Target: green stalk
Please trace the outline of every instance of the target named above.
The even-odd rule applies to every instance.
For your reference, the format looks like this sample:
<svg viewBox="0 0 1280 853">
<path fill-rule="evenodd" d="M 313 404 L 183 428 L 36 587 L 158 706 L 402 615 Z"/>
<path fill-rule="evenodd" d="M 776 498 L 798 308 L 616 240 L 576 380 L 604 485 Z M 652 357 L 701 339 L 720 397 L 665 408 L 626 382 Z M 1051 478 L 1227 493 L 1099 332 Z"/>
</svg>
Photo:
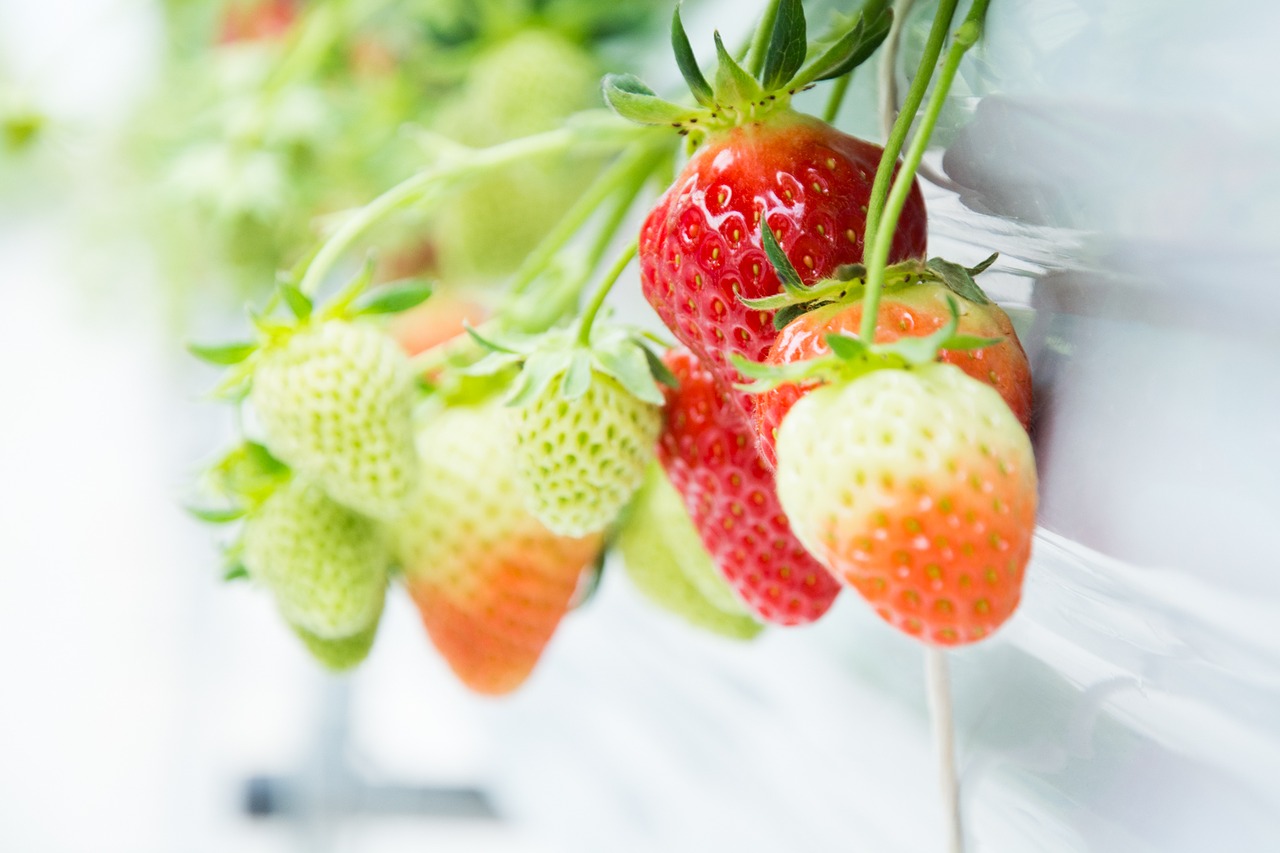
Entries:
<svg viewBox="0 0 1280 853">
<path fill-rule="evenodd" d="M 768 45 L 776 20 L 781 0 L 769 0 L 755 32 L 748 52 L 746 69 L 752 77 L 759 79 L 764 63 Z"/>
<path fill-rule="evenodd" d="M 904 145 L 907 134 L 926 93 L 958 4 L 958 0 L 940 0 L 916 75 L 909 89 L 906 98 L 889 135 L 876 173 L 868 206 L 865 240 L 869 242 L 872 236 L 876 234 L 889 191 L 892 170 Z"/>
<path fill-rule="evenodd" d="M 388 190 L 360 209 L 344 222 L 325 242 L 307 268 L 299 287 L 305 295 L 314 295 L 334 265 L 349 248 L 373 227 L 398 210 L 473 174 L 538 155 L 565 151 L 581 140 L 580 132 L 569 126 L 470 152 L 462 162 L 454 162 L 422 171 Z"/>
<path fill-rule="evenodd" d="M 595 319 L 610 292 L 622 273 L 637 253 L 638 247 L 636 241 L 632 241 L 625 249 L 608 272 L 589 305 L 581 318 L 578 336 L 578 343 L 583 346 L 589 346 L 591 329 Z"/>
<path fill-rule="evenodd" d="M 852 71 L 836 79 L 830 92 L 823 116 L 823 121 L 829 124 L 834 124 L 852 79 Z"/>
<path fill-rule="evenodd" d="M 912 188 L 915 175 L 926 149 L 964 55 L 979 39 L 989 0 L 975 0 L 968 15 L 954 36 L 923 117 L 902 165 L 895 178 L 867 260 L 867 273 L 860 337 L 869 342 L 874 340 L 878 309 L 887 261 L 899 217 Z"/>
</svg>

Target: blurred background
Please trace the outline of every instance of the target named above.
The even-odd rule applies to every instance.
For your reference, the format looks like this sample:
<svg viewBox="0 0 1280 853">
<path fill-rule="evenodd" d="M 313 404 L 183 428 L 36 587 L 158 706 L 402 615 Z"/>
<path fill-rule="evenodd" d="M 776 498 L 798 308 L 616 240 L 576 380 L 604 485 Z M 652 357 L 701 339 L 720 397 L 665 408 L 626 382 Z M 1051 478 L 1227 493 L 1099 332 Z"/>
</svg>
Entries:
<svg viewBox="0 0 1280 853">
<path fill-rule="evenodd" d="M 922 851 L 943 849 L 918 648 L 883 626 L 851 595 L 813 628 L 771 631 L 745 647 L 697 634 L 642 601 L 620 573 L 607 570 L 598 597 L 568 618 L 529 685 L 498 702 L 465 694 L 432 650 L 407 599 L 393 594 L 371 659 L 350 677 L 324 675 L 249 584 L 224 584 L 210 534 L 184 513 L 194 475 L 234 426 L 205 396 L 215 377 L 184 353 L 185 340 L 235 336 L 244 301 L 261 295 L 326 220 L 409 175 L 425 155 L 411 124 L 478 146 L 534 132 L 595 101 L 602 72 L 628 69 L 671 91 L 677 79 L 665 40 L 670 2 L 525 2 L 1 0 L 0 15 L 0 642 L 0 849 L 35 853 L 189 851 Z M 1272 535 L 1280 505 L 1280 257 L 1280 112 L 1274 109 L 1280 10 L 1260 0 L 1178 5 L 1148 0 L 994 0 L 984 43 L 967 59 L 926 165 L 931 253 L 967 262 L 1002 253 L 983 286 L 1013 314 L 1035 371 L 1042 516 L 1021 614 L 993 640 L 953 655 L 960 773 L 972 851 L 1271 851 L 1280 841 L 1280 551 Z M 431 270 L 464 302 L 514 262 L 478 247 L 464 220 L 400 219 L 378 236 L 387 277 Z M 687 0 L 685 20 L 701 57 L 714 27 L 741 41 L 761 3 Z M 857 74 L 839 123 L 848 131 L 882 140 L 876 62 Z M 902 53 L 889 71 L 904 88 L 935 5 L 919 0 L 905 17 Z M 514 222 L 546 221 L 566 176 L 535 176 Z M 514 76 L 563 98 L 495 94 L 490 80 Z M 614 299 L 620 311 L 653 323 L 634 281 Z M 477 191 L 459 202 L 492 216 L 492 195 Z M 539 236 L 508 231 L 514 257 Z M 843 3 L 805 3 L 814 18 Z"/>
</svg>

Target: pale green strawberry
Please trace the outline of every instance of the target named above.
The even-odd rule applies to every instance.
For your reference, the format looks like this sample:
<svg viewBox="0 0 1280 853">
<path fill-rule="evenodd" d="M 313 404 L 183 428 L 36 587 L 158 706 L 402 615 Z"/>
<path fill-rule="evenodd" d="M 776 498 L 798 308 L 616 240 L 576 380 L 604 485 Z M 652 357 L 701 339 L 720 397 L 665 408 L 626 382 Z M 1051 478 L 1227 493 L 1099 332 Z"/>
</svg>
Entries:
<svg viewBox="0 0 1280 853">
<path fill-rule="evenodd" d="M 414 486 L 417 469 L 411 411 L 414 398 L 414 377 L 407 358 L 395 342 L 372 323 L 331 320 L 302 327 L 282 342 L 264 347 L 253 373 L 251 399 L 271 451 L 300 474 L 318 483 L 335 501 L 374 518 L 390 520 L 402 513 Z"/>
<path fill-rule="evenodd" d="M 339 640 L 368 630 L 376 624 L 382 610 L 391 556 L 389 545 L 377 523 L 333 501 L 317 486 L 296 476 L 273 492 L 245 521 L 242 559 L 249 576 L 273 591 L 281 614 L 290 625 L 326 640 Z"/>
<path fill-rule="evenodd" d="M 623 558 L 627 573 L 637 588 L 653 602 L 694 625 L 730 638 L 747 640 L 756 637 L 763 628 L 745 609 L 708 554 L 679 494 L 668 480 L 660 465 L 651 465 L 643 485 L 636 495 L 617 534 L 616 543 Z"/>
<path fill-rule="evenodd" d="M 375 641 L 380 621 L 381 609 L 370 626 L 359 632 L 347 637 L 336 639 L 323 638 L 303 628 L 291 626 L 294 632 L 303 643 L 314 658 L 326 668 L 335 672 L 341 672 L 349 670 L 361 663 L 368 655 Z"/>
<path fill-rule="evenodd" d="M 814 389 L 795 404 L 782 421 L 777 440 L 779 498 L 798 538 L 836 577 L 858 589 L 883 619 L 932 645 L 958 645 L 982 639 L 998 628 L 1016 609 L 1034 534 L 1037 478 L 1031 443 L 1024 429 L 997 391 L 949 364 L 931 363 L 909 369 L 882 369 Z"/>
<path fill-rule="evenodd" d="M 646 468 L 654 458 L 657 439 L 662 427 L 662 407 L 640 399 L 613 377 L 592 370 L 586 392 L 568 399 L 561 382 L 551 382 L 528 403 L 512 410 L 516 436 L 519 483 L 530 511 L 550 529 L 563 535 L 579 536 L 602 529 L 613 521 L 643 481 Z"/>
</svg>

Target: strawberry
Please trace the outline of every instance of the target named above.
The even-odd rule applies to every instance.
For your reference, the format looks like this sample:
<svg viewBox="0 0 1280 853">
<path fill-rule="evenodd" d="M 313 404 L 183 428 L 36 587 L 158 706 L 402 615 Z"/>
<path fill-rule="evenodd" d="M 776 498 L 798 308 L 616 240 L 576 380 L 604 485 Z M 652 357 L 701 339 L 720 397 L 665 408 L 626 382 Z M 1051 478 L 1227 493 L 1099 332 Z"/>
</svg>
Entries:
<svg viewBox="0 0 1280 853">
<path fill-rule="evenodd" d="M 292 26 L 299 13 L 299 0 L 233 0 L 222 12 L 219 41 L 225 44 L 250 41 L 267 41 L 281 39 Z"/>
<path fill-rule="evenodd" d="M 885 621 L 931 645 L 950 646 L 984 639 L 1009 618 L 1019 602 L 1024 568 L 1029 558 L 1037 501 L 1035 464 L 1028 435 L 996 391 L 949 364 L 928 363 L 907 369 L 877 369 L 851 380 L 834 382 L 809 392 L 793 406 L 777 433 L 778 493 L 799 538 L 838 578 L 855 587 Z"/>
<path fill-rule="evenodd" d="M 524 509 L 515 480 L 515 456 L 502 407 L 490 404 L 449 408 L 429 420 L 419 434 L 422 487 L 409 513 L 394 525 L 405 583 L 432 641 L 461 681 L 477 693 L 496 695 L 512 692 L 527 679 L 567 610 L 584 569 L 593 562 L 601 547 L 600 535 L 574 538 L 553 534 Z"/>
<path fill-rule="evenodd" d="M 374 522 L 333 501 L 318 486 L 296 476 L 277 488 L 245 521 L 242 542 L 244 566 L 250 577 L 262 583 L 274 593 L 280 612 L 289 624 L 322 640 L 341 640 L 374 628 L 382 611 L 391 553 L 387 542 Z"/>
<path fill-rule="evenodd" d="M 367 515 L 386 521 L 401 514 L 414 484 L 416 473 L 411 416 L 415 383 L 407 358 L 393 340 L 372 324 L 343 320 L 328 320 L 292 330 L 279 341 L 268 342 L 257 355 L 252 381 L 251 400 L 272 452 L 292 468 L 320 484 L 336 501 Z"/>
<path fill-rule="evenodd" d="M 693 625 L 732 639 L 750 640 L 761 632 L 762 626 L 749 615 L 706 551 L 679 494 L 670 483 L 661 467 L 655 464 L 650 467 L 643 485 L 637 493 L 618 530 L 616 542 L 628 575 L 639 591 L 656 604 Z"/>
<path fill-rule="evenodd" d="M 291 626 L 295 634 L 303 643 L 315 660 L 333 672 L 343 672 L 352 669 L 361 663 L 368 655 L 376 638 L 380 620 L 381 610 L 379 614 L 368 627 L 350 636 L 337 639 L 329 639 L 321 637 L 303 628 Z"/>
<path fill-rule="evenodd" d="M 646 298 L 672 333 L 707 365 L 726 388 L 743 380 L 727 359 L 733 353 L 756 362 L 765 356 L 776 335 L 769 312 L 748 308 L 739 301 L 779 293 L 780 283 L 763 250 L 759 229 L 767 222 L 788 256 L 809 282 L 828 276 L 839 266 L 863 260 L 867 207 L 883 148 L 840 132 L 824 122 L 790 109 L 791 95 L 814 81 L 840 75 L 874 48 L 882 34 L 878 27 L 850 33 L 830 51 L 814 50 L 806 65 L 804 16 L 797 2 L 778 23 L 760 72 L 752 76 L 730 56 L 716 34 L 719 63 L 713 87 L 696 66 L 677 13 L 672 41 L 685 78 L 702 108 L 694 109 L 662 101 L 633 77 L 606 77 L 605 97 L 622 116 L 649 124 L 674 124 L 697 141 L 699 149 L 645 219 L 639 237 L 642 286 Z M 925 206 L 917 184 L 913 184 L 891 248 L 892 260 L 923 255 L 926 243 Z M 748 396 L 735 393 L 735 403 L 749 419 L 754 409 Z"/>
<path fill-rule="evenodd" d="M 791 626 L 815 621 L 826 612 L 840 589 L 834 578 L 796 540 L 776 494 L 773 473 L 761 458 L 751 425 L 741 415 L 729 394 L 710 371 L 687 350 L 675 349 L 663 359 L 679 382 L 679 388 L 668 392 L 665 429 L 659 441 L 658 455 L 674 487 L 678 490 L 706 548 L 722 574 L 755 615 L 768 622 Z"/>
<path fill-rule="evenodd" d="M 975 379 L 996 388 L 1024 428 L 1029 426 L 1032 401 L 1032 387 L 1029 363 L 1007 314 L 997 305 L 982 298 L 983 302 L 959 299 L 959 333 L 997 339 L 1001 342 L 979 349 L 939 351 L 939 360 L 955 365 Z M 947 299 L 956 295 L 945 284 L 931 283 L 894 285 L 883 292 L 877 317 L 876 342 L 890 342 L 905 336 L 929 336 L 949 323 Z M 857 335 L 864 307 L 859 295 L 858 299 L 827 304 L 799 316 L 785 326 L 769 350 L 765 363 L 777 365 L 808 360 L 829 351 L 825 340 L 830 333 Z M 771 465 L 776 463 L 774 447 L 779 424 L 807 388 L 789 382 L 758 395 L 755 402 L 755 421 L 762 451 Z"/>
</svg>

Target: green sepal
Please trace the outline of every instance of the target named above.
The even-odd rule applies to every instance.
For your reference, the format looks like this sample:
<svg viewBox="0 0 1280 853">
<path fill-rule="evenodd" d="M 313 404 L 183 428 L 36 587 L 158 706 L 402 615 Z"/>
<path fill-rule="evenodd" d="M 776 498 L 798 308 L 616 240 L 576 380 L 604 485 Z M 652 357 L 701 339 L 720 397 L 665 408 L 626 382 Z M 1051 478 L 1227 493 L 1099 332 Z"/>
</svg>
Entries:
<svg viewBox="0 0 1280 853">
<path fill-rule="evenodd" d="M 676 104 L 661 98 L 634 75 L 628 74 L 610 74 L 603 79 L 603 94 L 608 105 L 621 117 L 638 124 L 679 126 L 699 117 L 700 111 Z"/>
<path fill-rule="evenodd" d="M 647 347 L 642 345 L 641 349 L 648 363 L 650 373 L 656 381 L 673 389 L 679 389 L 679 380 L 659 356 Z"/>
<path fill-rule="evenodd" d="M 868 346 L 860 338 L 838 334 L 827 334 L 824 339 L 830 349 L 837 357 L 847 361 L 865 356 L 868 350 Z"/>
<path fill-rule="evenodd" d="M 718 63 L 715 78 L 715 89 L 718 98 L 724 106 L 736 108 L 740 110 L 760 101 L 766 96 L 761 86 L 728 52 L 718 31 L 714 35 Z"/>
<path fill-rule="evenodd" d="M 774 268 L 784 289 L 789 292 L 804 288 L 803 282 L 800 275 L 783 250 L 767 222 L 761 221 L 761 235 L 762 245 L 767 257 Z"/>
<path fill-rule="evenodd" d="M 222 577 L 223 582 L 230 582 L 249 579 L 250 575 L 243 563 L 236 563 L 225 570 Z"/>
<path fill-rule="evenodd" d="M 290 282 L 277 282 L 277 288 L 290 311 L 298 321 L 305 322 L 310 318 L 314 307 L 313 301 L 307 296 L 294 284 Z"/>
<path fill-rule="evenodd" d="M 776 310 L 773 316 L 773 323 L 775 330 L 780 332 L 793 321 L 806 313 L 811 309 L 806 305 L 787 305 Z"/>
<path fill-rule="evenodd" d="M 890 0 L 869 0 L 853 18 L 839 15 L 829 31 L 816 42 L 814 56 L 794 79 L 793 85 L 802 86 L 818 81 L 832 79 L 845 75 L 867 60 L 887 37 L 893 23 L 893 13 Z"/>
<path fill-rule="evenodd" d="M 595 362 L 600 370 L 617 381 L 633 396 L 647 403 L 660 406 L 664 404 L 664 397 L 656 383 L 659 379 L 655 376 L 649 356 L 653 356 L 645 347 L 625 339 L 608 346 L 594 349 Z"/>
<path fill-rule="evenodd" d="M 608 551 L 607 547 L 602 549 L 593 562 L 582 574 L 579 579 L 579 585 L 570 604 L 570 609 L 575 610 L 582 608 L 594 599 L 600 587 L 605 568 Z"/>
<path fill-rule="evenodd" d="M 546 352 L 536 352 L 527 357 L 506 401 L 506 405 L 514 407 L 525 405 L 542 395 L 552 382 L 567 371 L 573 358 L 572 351 L 560 349 Z"/>
<path fill-rule="evenodd" d="M 190 515 L 204 522 L 214 524 L 223 524 L 233 522 L 242 518 L 246 515 L 246 510 L 242 508 L 216 509 L 189 506 L 185 509 Z"/>
<path fill-rule="evenodd" d="M 715 97 L 711 86 L 706 79 L 699 66 L 680 16 L 680 7 L 678 3 L 674 10 L 671 29 L 672 45 L 678 67 L 696 101 L 709 109 L 715 109 Z"/>
<path fill-rule="evenodd" d="M 765 57 L 760 82 L 765 90 L 772 91 L 783 88 L 804 64 L 807 50 L 807 39 L 805 15 L 800 0 L 783 0 L 779 3 Z"/>
<path fill-rule="evenodd" d="M 361 296 L 353 305 L 356 314 L 363 315 L 394 314 L 409 310 L 426 301 L 433 292 L 430 284 L 419 279 L 410 279 L 389 284 Z"/>
<path fill-rule="evenodd" d="M 231 498 L 249 511 L 263 502 L 284 482 L 291 476 L 291 470 L 259 442 L 245 441 L 233 448 L 211 467 L 208 474 L 212 486 L 222 494 Z"/>
<path fill-rule="evenodd" d="M 527 354 L 527 350 L 518 349 L 504 341 L 500 341 L 482 334 L 469 323 L 464 322 L 463 326 L 468 336 L 484 349 L 490 352 L 517 355 Z"/>
<path fill-rule="evenodd" d="M 589 390 L 592 380 L 592 353 L 585 348 L 579 348 L 572 352 L 568 367 L 561 378 L 560 389 L 560 397 L 566 400 L 574 400 L 580 398 Z"/>
<path fill-rule="evenodd" d="M 974 276 L 990 267 L 998 257 L 997 252 L 974 267 L 968 268 L 939 257 L 930 259 L 927 263 L 927 269 L 950 290 L 959 296 L 971 302 L 981 305 L 988 305 L 991 301 L 974 279 Z"/>
<path fill-rule="evenodd" d="M 209 364 L 220 366 L 227 366 L 239 364 L 249 358 L 260 347 L 255 343 L 239 343 L 209 346 L 192 343 L 188 343 L 187 348 L 190 353 L 197 358 Z"/>
<path fill-rule="evenodd" d="M 496 375 L 512 366 L 521 364 L 527 358 L 523 354 L 507 352 L 491 352 L 474 363 L 457 369 L 458 373 L 469 376 L 491 376 Z"/>
<path fill-rule="evenodd" d="M 321 313 L 324 318 L 346 317 L 356 300 L 362 296 L 373 281 L 377 263 L 370 257 L 363 263 L 360 271 L 336 293 L 328 300 L 322 308 Z"/>
</svg>

